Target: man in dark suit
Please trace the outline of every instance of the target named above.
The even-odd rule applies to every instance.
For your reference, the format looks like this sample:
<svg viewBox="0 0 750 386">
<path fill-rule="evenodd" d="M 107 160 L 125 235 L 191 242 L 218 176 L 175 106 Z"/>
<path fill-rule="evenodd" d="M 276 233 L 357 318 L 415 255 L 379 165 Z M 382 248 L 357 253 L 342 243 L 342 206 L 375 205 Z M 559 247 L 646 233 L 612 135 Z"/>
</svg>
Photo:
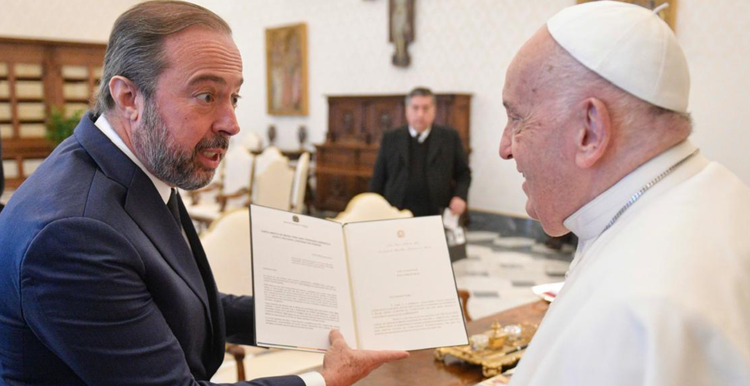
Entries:
<svg viewBox="0 0 750 386">
<path fill-rule="evenodd" d="M 442 209 L 449 208 L 456 215 L 462 215 L 466 210 L 466 204 L 471 175 L 459 135 L 453 128 L 433 125 L 436 113 L 436 96 L 427 88 L 414 88 L 406 98 L 406 118 L 409 126 L 397 128 L 384 134 L 370 184 L 370 191 L 383 195 L 392 205 L 402 209 L 408 209 L 416 216 L 441 214 Z"/>
<path fill-rule="evenodd" d="M 116 21 L 105 56 L 104 72 L 96 108 L 82 119 L 73 136 L 64 141 L 17 191 L 0 218 L 0 338 L 0 385 L 206 385 L 222 362 L 225 340 L 248 344 L 254 342 L 253 298 L 219 294 L 203 249 L 175 187 L 194 189 L 209 183 L 226 149 L 229 137 L 239 132 L 234 110 L 242 80 L 242 62 L 228 25 L 218 16 L 198 6 L 180 2 L 146 2 L 126 12 Z M 321 372 L 251 381 L 251 385 L 350 385 L 384 362 L 409 355 L 402 352 L 372 352 L 351 350 L 337 331 L 331 331 L 331 343 Z"/>
</svg>

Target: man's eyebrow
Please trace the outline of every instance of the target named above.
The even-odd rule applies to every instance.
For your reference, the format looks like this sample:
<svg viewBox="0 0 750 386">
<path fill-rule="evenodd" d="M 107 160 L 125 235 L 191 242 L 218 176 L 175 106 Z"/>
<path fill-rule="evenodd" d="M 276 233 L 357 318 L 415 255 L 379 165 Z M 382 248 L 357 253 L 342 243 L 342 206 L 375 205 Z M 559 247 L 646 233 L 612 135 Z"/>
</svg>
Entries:
<svg viewBox="0 0 750 386">
<path fill-rule="evenodd" d="M 208 82 L 218 83 L 222 85 L 226 85 L 226 80 L 223 78 L 218 76 L 212 75 L 202 75 L 197 77 L 190 80 L 189 85 L 194 85 L 199 83 Z"/>
<path fill-rule="evenodd" d="M 514 108 L 511 103 L 507 101 L 503 101 L 503 106 L 504 106 L 506 110 L 513 111 L 514 109 Z"/>
<path fill-rule="evenodd" d="M 219 76 L 213 75 L 202 75 L 197 77 L 190 80 L 189 85 L 192 86 L 201 83 L 206 82 L 210 82 L 217 83 L 221 85 L 226 85 L 227 83 L 225 79 Z M 240 79 L 239 86 L 243 85 L 244 79 Z"/>
</svg>

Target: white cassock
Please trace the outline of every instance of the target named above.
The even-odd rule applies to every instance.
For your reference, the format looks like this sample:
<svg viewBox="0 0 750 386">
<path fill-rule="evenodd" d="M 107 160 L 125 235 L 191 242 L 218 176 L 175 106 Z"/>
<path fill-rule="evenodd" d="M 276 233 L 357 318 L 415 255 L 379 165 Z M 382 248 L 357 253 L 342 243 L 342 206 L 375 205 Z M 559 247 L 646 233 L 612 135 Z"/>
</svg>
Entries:
<svg viewBox="0 0 750 386">
<path fill-rule="evenodd" d="M 512 379 L 511 385 L 558 386 L 593 386 L 750 385 L 750 189 L 723 166 L 707 160 L 698 152 L 646 192 L 603 234 L 606 225 L 634 194 L 660 174 L 697 150 L 691 142 L 685 141 L 651 160 L 630 174 L 565 220 L 565 225 L 579 237 L 580 242 L 564 287 L 550 308 Z"/>
</svg>

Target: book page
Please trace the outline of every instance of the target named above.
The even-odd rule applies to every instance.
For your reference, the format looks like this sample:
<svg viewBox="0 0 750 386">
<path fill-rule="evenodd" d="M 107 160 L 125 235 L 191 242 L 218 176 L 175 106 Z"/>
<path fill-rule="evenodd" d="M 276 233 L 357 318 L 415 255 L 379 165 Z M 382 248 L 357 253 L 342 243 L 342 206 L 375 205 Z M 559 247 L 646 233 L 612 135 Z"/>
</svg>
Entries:
<svg viewBox="0 0 750 386">
<path fill-rule="evenodd" d="M 256 339 L 258 346 L 292 348 L 310 350 L 326 350 L 329 346 L 328 334 L 332 328 L 339 329 L 349 345 L 356 348 L 356 338 L 341 224 L 298 214 L 252 205 L 251 210 L 251 233 L 253 272 L 253 283 L 255 298 Z"/>
<path fill-rule="evenodd" d="M 347 224 L 344 228 L 349 254 L 352 291 L 355 302 L 357 324 L 361 347 L 367 349 L 413 350 L 467 344 L 468 340 L 442 224 L 440 216 L 353 223 Z"/>
</svg>

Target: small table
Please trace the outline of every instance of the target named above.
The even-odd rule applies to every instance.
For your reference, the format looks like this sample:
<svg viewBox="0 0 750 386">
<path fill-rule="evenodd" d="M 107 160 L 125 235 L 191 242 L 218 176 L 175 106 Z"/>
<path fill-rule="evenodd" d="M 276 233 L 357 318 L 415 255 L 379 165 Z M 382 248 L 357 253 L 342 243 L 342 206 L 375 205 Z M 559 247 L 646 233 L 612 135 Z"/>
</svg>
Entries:
<svg viewBox="0 0 750 386">
<path fill-rule="evenodd" d="M 435 360 L 433 349 L 426 350 L 412 351 L 410 357 L 404 360 L 388 363 L 373 371 L 369 376 L 355 384 L 356 386 L 407 385 L 454 386 L 473 385 L 483 379 L 481 366 L 458 364 L 446 365 L 440 361 Z M 550 304 L 540 300 L 467 323 L 467 328 L 469 335 L 480 333 L 490 329 L 492 322 L 496 320 L 503 325 L 527 322 L 536 324 L 540 323 Z"/>
</svg>

